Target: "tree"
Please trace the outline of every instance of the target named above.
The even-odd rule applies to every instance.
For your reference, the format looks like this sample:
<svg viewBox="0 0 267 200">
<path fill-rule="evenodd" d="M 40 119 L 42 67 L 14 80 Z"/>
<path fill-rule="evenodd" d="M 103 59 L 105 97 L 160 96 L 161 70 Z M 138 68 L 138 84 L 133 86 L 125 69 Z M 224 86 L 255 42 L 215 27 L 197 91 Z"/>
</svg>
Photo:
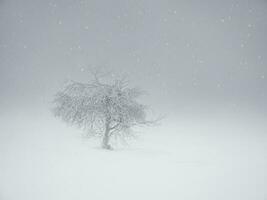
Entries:
<svg viewBox="0 0 267 200">
<path fill-rule="evenodd" d="M 88 133 L 94 136 L 102 136 L 102 148 L 107 149 L 111 149 L 110 140 L 111 137 L 121 138 L 123 139 L 131 134 L 131 128 L 135 126 L 146 125 L 153 123 L 154 122 L 146 120 L 146 106 L 138 102 L 137 99 L 145 93 L 138 88 L 129 87 L 128 82 L 123 78 L 113 78 L 109 83 L 99 80 L 103 78 L 103 73 L 99 73 L 97 70 L 92 72 L 93 77 L 92 81 L 88 83 L 83 83 L 72 81 L 68 84 L 67 84 L 63 90 L 56 93 L 54 101 L 55 106 L 53 110 L 55 116 L 59 117 L 69 124 L 78 125 L 78 127 L 88 130 Z"/>
</svg>

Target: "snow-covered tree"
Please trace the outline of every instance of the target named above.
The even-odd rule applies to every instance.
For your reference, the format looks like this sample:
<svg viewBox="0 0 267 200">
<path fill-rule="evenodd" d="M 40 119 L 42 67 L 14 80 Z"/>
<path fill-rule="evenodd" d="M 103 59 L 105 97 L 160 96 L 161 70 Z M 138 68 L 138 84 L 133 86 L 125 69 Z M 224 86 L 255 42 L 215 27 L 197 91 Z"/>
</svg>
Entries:
<svg viewBox="0 0 267 200">
<path fill-rule="evenodd" d="M 83 128 L 90 134 L 94 136 L 102 136 L 102 148 L 111 149 L 110 140 L 112 137 L 124 139 L 132 133 L 131 128 L 135 126 L 152 124 L 153 122 L 146 120 L 146 106 L 138 102 L 137 98 L 144 94 L 143 91 L 138 88 L 133 88 L 129 87 L 128 82 L 121 78 L 117 79 L 112 76 L 108 76 L 113 80 L 104 82 L 99 79 L 103 78 L 98 72 L 94 72 L 92 81 L 88 83 L 83 83 L 72 81 L 64 87 L 66 88 L 56 93 L 54 101 L 55 106 L 53 110 L 54 114 L 62 119 L 69 124 L 78 125 L 78 127 Z"/>
</svg>

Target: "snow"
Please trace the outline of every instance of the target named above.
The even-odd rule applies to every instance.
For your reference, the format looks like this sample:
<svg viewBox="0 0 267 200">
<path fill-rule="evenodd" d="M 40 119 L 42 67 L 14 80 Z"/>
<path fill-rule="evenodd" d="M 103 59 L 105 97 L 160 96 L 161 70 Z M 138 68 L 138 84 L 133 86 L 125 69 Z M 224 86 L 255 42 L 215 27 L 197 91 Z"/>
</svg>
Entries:
<svg viewBox="0 0 267 200">
<path fill-rule="evenodd" d="M 219 199 L 234 200 L 238 199 L 247 200 L 266 198 L 267 176 L 266 146 L 267 142 L 266 131 L 263 118 L 252 116 L 248 118 L 232 115 L 219 116 L 215 118 L 205 117 L 185 117 L 172 116 L 162 121 L 162 125 L 144 130 L 137 140 L 130 142 L 129 146 L 119 146 L 113 151 L 99 149 L 98 141 L 86 139 L 75 128 L 66 126 L 47 112 L 31 115 L 23 113 L 0 116 L 5 123 L 0 125 L 0 199 L 7 200 L 29 200 L 88 199 L 99 200 L 114 199 L 118 200 L 167 199 L 171 200 L 184 199 L 210 200 Z"/>
</svg>

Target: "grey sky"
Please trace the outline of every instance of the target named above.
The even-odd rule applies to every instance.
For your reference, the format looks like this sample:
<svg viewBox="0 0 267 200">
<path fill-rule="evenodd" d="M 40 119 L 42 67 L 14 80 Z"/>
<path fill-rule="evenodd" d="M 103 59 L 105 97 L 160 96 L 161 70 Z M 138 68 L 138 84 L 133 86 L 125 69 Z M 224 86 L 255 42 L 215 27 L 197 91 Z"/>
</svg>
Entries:
<svg viewBox="0 0 267 200">
<path fill-rule="evenodd" d="M 128 74 L 133 82 L 149 91 L 152 104 L 167 110 L 178 110 L 193 105 L 201 106 L 208 105 L 222 106 L 229 105 L 231 109 L 239 106 L 248 107 L 261 111 L 267 111 L 266 101 L 267 81 L 267 0 L 229 0 L 181 1 L 175 0 L 163 1 L 142 0 L 138 1 L 130 0 L 107 1 L 99 0 L 0 0 L 0 82 L 1 98 L 0 102 L 2 107 L 30 105 L 50 101 L 52 95 L 63 83 L 67 79 L 72 79 L 84 81 L 89 77 L 85 66 L 92 65 L 100 65 L 107 66 L 117 72 Z"/>
</svg>

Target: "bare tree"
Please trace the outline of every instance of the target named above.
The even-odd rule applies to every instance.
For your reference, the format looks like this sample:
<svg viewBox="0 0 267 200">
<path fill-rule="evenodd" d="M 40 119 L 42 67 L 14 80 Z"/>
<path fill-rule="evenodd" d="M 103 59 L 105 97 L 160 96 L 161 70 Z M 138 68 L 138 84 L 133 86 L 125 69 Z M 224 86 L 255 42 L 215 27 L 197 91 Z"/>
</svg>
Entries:
<svg viewBox="0 0 267 200">
<path fill-rule="evenodd" d="M 103 73 L 99 73 L 98 71 L 92 71 L 93 79 L 90 83 L 83 83 L 72 81 L 68 84 L 65 87 L 62 91 L 57 92 L 54 101 L 55 106 L 53 110 L 55 115 L 63 119 L 67 123 L 76 125 L 87 130 L 91 135 L 95 136 L 97 135 L 102 137 L 102 148 L 111 149 L 110 140 L 111 137 L 119 137 L 123 139 L 131 134 L 131 128 L 135 126 L 146 125 L 153 123 L 154 122 L 146 120 L 146 106 L 141 104 L 136 99 L 145 93 L 137 88 L 133 88 L 129 87 L 128 82 L 123 78 L 116 79 L 111 76 L 112 80 L 108 83 L 102 81 L 103 77 Z"/>
</svg>

